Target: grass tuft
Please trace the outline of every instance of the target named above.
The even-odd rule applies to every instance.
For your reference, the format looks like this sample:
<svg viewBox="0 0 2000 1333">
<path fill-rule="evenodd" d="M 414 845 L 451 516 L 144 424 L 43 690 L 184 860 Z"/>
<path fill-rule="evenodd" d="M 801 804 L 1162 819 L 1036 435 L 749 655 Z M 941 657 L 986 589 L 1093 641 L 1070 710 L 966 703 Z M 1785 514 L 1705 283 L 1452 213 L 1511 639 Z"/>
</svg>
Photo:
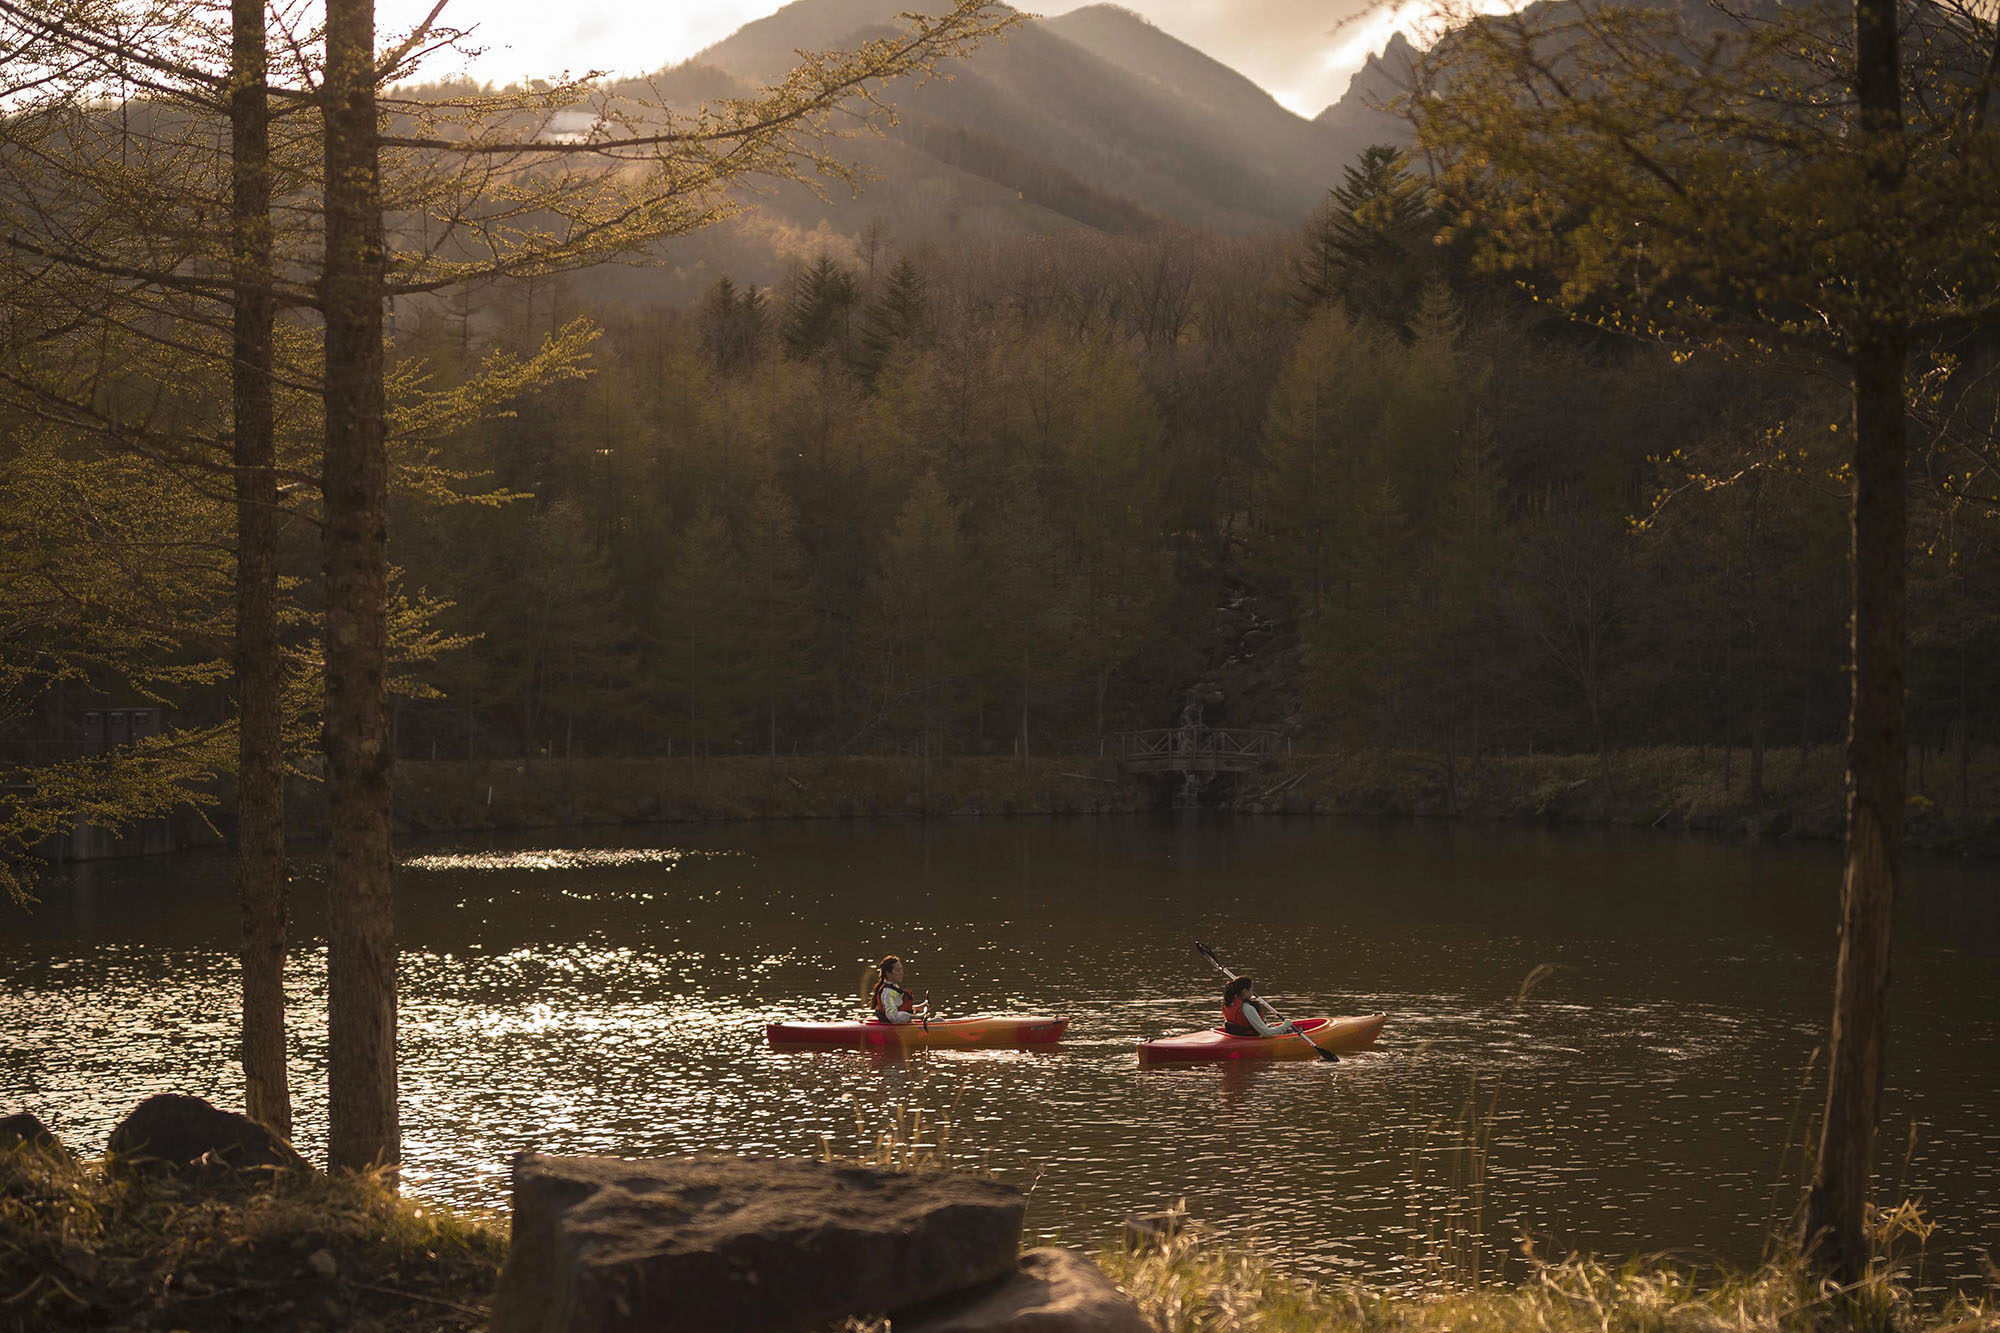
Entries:
<svg viewBox="0 0 2000 1333">
<path fill-rule="evenodd" d="M 1534 1261 L 1532 1275 L 1518 1286 L 1471 1289 L 1434 1285 L 1415 1291 L 1388 1291 L 1357 1283 L 1318 1284 L 1288 1277 L 1253 1252 L 1211 1243 L 1197 1229 L 1149 1250 L 1105 1249 L 1097 1261 L 1163 1333 L 1525 1333 L 1873 1333 L 1893 1328 L 1903 1333 L 2000 1333 L 2000 1310 L 1989 1297 L 1953 1296 L 1940 1304 L 1919 1306 L 1886 1266 L 1854 1289 L 1818 1283 L 1797 1259 L 1773 1262 L 1747 1274 L 1702 1273 L 1659 1259 L 1636 1259 L 1618 1266 L 1576 1256 L 1560 1262 Z"/>
<path fill-rule="evenodd" d="M 351 1175 L 281 1175 L 268 1189 L 227 1191 L 186 1187 L 170 1181 L 109 1176 L 98 1163 L 77 1163 L 32 1150 L 0 1152 L 0 1331 L 74 1328 L 277 1329 L 467 1330 L 486 1327 L 489 1300 L 506 1247 L 504 1227 L 485 1217 L 442 1211 L 400 1198 L 380 1178 Z"/>
</svg>

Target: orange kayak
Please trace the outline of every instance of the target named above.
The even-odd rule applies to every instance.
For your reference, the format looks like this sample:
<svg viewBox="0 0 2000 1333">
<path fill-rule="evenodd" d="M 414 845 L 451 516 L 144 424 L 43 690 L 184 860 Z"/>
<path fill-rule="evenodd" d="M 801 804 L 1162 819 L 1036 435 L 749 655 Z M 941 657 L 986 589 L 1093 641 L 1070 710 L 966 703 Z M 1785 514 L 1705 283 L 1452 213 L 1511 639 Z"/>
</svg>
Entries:
<svg viewBox="0 0 2000 1333">
<path fill-rule="evenodd" d="M 1138 1054 L 1141 1064 L 1227 1060 L 1308 1060 L 1318 1058 L 1296 1034 L 1276 1037 L 1239 1037 L 1215 1028 L 1139 1043 Z M 1307 1018 L 1295 1024 L 1315 1046 L 1339 1054 L 1363 1050 L 1373 1046 L 1387 1019 L 1384 1013 L 1360 1016 Z"/>
<path fill-rule="evenodd" d="M 766 1028 L 771 1045 L 908 1049 L 926 1048 L 947 1049 L 1012 1048 L 1051 1045 L 1060 1040 L 1068 1020 L 1044 1015 L 1013 1015 L 999 1014 L 895 1024 L 873 1019 L 863 1021 L 774 1023 Z"/>
</svg>

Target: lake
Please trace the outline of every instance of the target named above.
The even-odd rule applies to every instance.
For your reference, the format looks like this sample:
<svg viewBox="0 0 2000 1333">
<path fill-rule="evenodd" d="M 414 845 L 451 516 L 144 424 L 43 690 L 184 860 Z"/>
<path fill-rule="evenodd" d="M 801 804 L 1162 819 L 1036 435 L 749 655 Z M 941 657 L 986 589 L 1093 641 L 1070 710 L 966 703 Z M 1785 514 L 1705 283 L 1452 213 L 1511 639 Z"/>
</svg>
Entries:
<svg viewBox="0 0 2000 1333">
<path fill-rule="evenodd" d="M 899 1114 L 927 1142 L 948 1125 L 947 1157 L 1029 1188 L 1031 1232 L 1086 1248 L 1113 1237 L 1124 1214 L 1181 1199 L 1207 1225 L 1260 1246 L 1297 1274 L 1407 1284 L 1517 1254 L 1524 1235 L 1540 1253 L 1656 1251 L 1748 1263 L 1798 1196 L 1801 1146 L 1823 1091 L 1821 1066 L 1808 1067 L 1830 1012 L 1839 871 L 1835 848 L 1712 841 L 1662 834 L 1300 819 L 1135 817 L 687 826 L 406 846 L 398 877 L 406 1189 L 453 1204 L 504 1207 L 509 1153 L 520 1148 L 640 1156 L 696 1151 L 860 1155 Z M 86 1154 L 144 1094 L 182 1090 L 237 1107 L 235 915 L 224 855 L 77 866 L 31 916 L 0 907 L 0 1111 L 32 1109 Z M 1919 1199 L 1939 1228 L 1924 1258 L 1924 1284 L 1979 1282 L 1980 1254 L 2000 1240 L 2000 867 L 1913 857 L 1898 918 L 1880 1197 Z M 889 1061 L 854 1052 L 774 1052 L 762 1035 L 771 1020 L 849 1016 L 866 958 L 897 951 L 942 1013 L 1034 1009 L 1070 1015 L 1069 1037 L 1055 1053 L 927 1053 Z M 1213 1023 L 1220 979 L 1192 948 L 1200 937 L 1292 1015 L 1389 1011 L 1379 1047 L 1341 1062 L 1140 1070 L 1134 1042 Z M 297 863 L 292 1062 L 302 1150 L 324 1148 L 323 867 L 309 852 Z"/>
</svg>

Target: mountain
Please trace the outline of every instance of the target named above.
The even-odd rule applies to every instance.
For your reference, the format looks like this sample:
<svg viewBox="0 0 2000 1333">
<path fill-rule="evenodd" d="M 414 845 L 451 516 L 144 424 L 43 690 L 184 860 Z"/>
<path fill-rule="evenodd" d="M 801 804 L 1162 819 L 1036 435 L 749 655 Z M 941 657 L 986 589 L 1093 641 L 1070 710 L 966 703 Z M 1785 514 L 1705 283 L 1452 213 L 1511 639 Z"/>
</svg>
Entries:
<svg viewBox="0 0 2000 1333">
<path fill-rule="evenodd" d="M 1026 21 L 925 81 L 905 80 L 883 91 L 900 120 L 882 136 L 857 136 L 841 150 L 873 178 L 858 198 L 837 187 L 825 198 L 792 184 L 756 196 L 751 213 L 668 248 L 664 266 L 631 283 L 631 290 L 684 301 L 725 272 L 741 281 L 770 284 L 793 262 L 824 250 L 852 256 L 863 232 L 884 221 L 901 249 L 929 242 L 958 246 L 1033 234 L 1139 233 L 1179 224 L 1247 235 L 1287 232 L 1299 226 L 1361 149 L 1381 136 L 1366 122 L 1322 124 L 1297 116 L 1239 73 L 1121 7 L 1100 3 L 1051 19 Z M 798 63 L 798 52 L 842 48 L 892 32 L 911 0 L 795 0 L 651 81 L 674 101 L 690 105 L 780 79 Z"/>
<path fill-rule="evenodd" d="M 1353 77 L 1343 98 L 1324 109 L 1313 122 L 1332 138 L 1344 144 L 1358 143 L 1362 147 L 1379 142 L 1406 146 L 1414 137 L 1408 121 L 1388 108 L 1410 92 L 1412 84 L 1412 71 L 1419 52 L 1401 30 L 1394 33 L 1381 53 L 1371 55 Z"/>
<path fill-rule="evenodd" d="M 1204 121 L 1226 128 L 1243 157 L 1261 162 L 1274 175 L 1299 177 L 1316 184 L 1331 178 L 1367 144 L 1345 144 L 1285 107 L 1260 86 L 1228 66 L 1164 32 L 1142 16 L 1114 4 L 1096 4 L 1044 21 L 1041 25 L 1137 77 L 1162 94 L 1195 111 Z M 1319 197 L 1316 189 L 1306 207 Z"/>
<path fill-rule="evenodd" d="M 758 84 L 776 82 L 798 64 L 797 52 L 825 50 L 849 45 L 856 34 L 873 29 L 892 29 L 898 15 L 914 6 L 897 0 L 796 0 L 767 17 L 750 22 L 725 39 L 696 54 L 691 63 L 712 66 Z"/>
<path fill-rule="evenodd" d="M 1114 230 L 1151 218 L 1249 233 L 1298 225 L 1360 144 L 1347 144 L 1290 112 L 1245 77 L 1121 7 L 1096 4 L 1056 18 L 1028 22 L 949 67 L 949 77 L 889 92 L 905 121 L 895 136 L 954 171 L 1001 186 L 1078 223 Z M 696 59 L 750 81 L 769 81 L 796 64 L 796 51 L 841 46 L 884 31 L 908 0 L 797 0 L 701 53 Z"/>
</svg>

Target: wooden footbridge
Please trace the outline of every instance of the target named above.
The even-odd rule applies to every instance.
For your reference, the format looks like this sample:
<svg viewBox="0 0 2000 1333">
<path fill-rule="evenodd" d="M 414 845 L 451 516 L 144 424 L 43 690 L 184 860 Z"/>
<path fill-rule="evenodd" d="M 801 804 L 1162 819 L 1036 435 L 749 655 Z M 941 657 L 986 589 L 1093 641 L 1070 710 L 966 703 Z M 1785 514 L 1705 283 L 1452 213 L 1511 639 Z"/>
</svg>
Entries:
<svg viewBox="0 0 2000 1333">
<path fill-rule="evenodd" d="M 1174 728 L 1118 733 L 1120 767 L 1127 773 L 1168 773 L 1197 774 L 1246 773 L 1259 769 L 1269 761 L 1278 740 L 1278 733 L 1261 730 L 1210 728 L 1197 723 Z"/>
</svg>

